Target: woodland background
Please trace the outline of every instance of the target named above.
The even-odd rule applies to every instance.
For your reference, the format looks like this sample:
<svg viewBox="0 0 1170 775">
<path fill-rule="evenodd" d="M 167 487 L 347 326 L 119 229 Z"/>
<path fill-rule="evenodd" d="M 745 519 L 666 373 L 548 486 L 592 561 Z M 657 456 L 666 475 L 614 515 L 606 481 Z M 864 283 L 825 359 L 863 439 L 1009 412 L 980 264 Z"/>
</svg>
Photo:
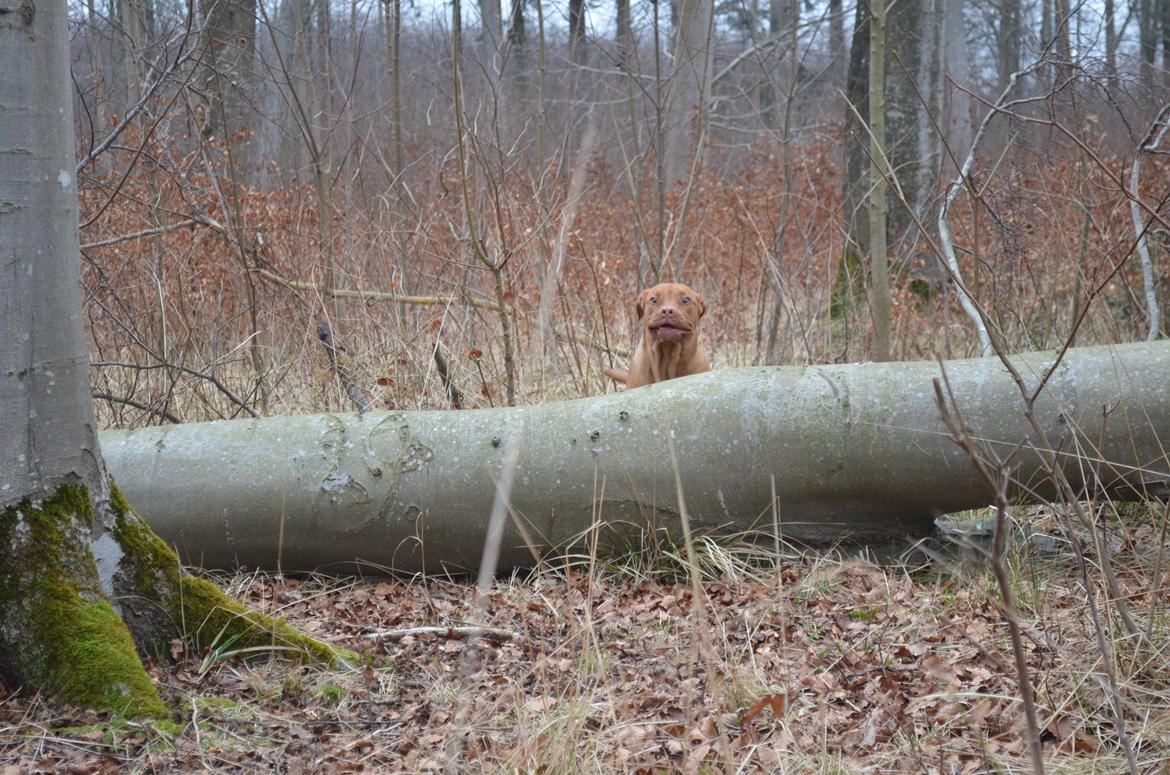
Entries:
<svg viewBox="0 0 1170 775">
<path fill-rule="evenodd" d="M 870 36 L 870 3 L 695 0 L 441 3 L 212 0 L 188 6 L 165 0 L 95 0 L 71 6 L 85 295 L 95 400 L 106 427 L 334 409 L 472 407 L 557 400 L 611 390 L 600 369 L 621 363 L 635 333 L 629 303 L 639 288 L 660 279 L 684 279 L 708 301 L 703 331 L 717 366 L 973 356 L 988 349 L 959 301 L 959 275 L 1003 352 L 1161 337 L 1170 192 L 1164 146 L 1170 90 L 1170 0 L 1092 1 L 897 0 L 887 8 L 885 36 Z M 1155 498 L 1133 505 L 1072 500 L 1028 507 L 1003 504 L 1002 541 L 989 562 L 980 530 L 963 551 L 876 565 L 834 553 L 778 556 L 761 544 L 653 534 L 623 553 L 580 552 L 477 588 L 455 579 L 334 579 L 241 573 L 219 579 L 232 595 L 318 636 L 380 657 L 356 671 L 313 670 L 194 630 L 146 665 L 183 727 L 179 736 L 48 702 L 41 694 L 0 685 L 0 764 L 8 771 L 791 772 L 1162 772 L 1170 759 L 1165 540 L 1170 514 Z M 880 339 L 883 286 L 889 288 L 889 352 Z M 987 525 L 990 511 L 960 515 Z"/>
<path fill-rule="evenodd" d="M 709 302 L 704 334 L 719 366 L 852 361 L 873 357 L 868 199 L 874 180 L 869 125 L 869 6 L 807 2 L 544 3 L 485 0 L 478 5 L 230 0 L 190 6 L 147 0 L 74 6 L 73 60 L 81 160 L 83 265 L 97 392 L 109 424 L 122 425 L 352 406 L 344 388 L 351 380 L 374 406 L 409 408 L 450 406 L 438 355 L 467 407 L 585 395 L 608 389 L 600 372 L 631 345 L 630 301 L 639 288 L 661 279 L 686 281 Z M 958 269 L 1007 350 L 1143 339 L 1152 325 L 1147 291 L 1165 306 L 1166 178 L 1161 140 L 1170 88 L 1170 1 L 1091 3 L 897 0 L 886 20 L 884 183 L 893 358 L 978 356 L 981 349 L 942 262 L 938 212 L 967 155 L 973 160 L 948 214 Z M 1140 247 L 1146 247 L 1152 271 L 1143 279 Z M 318 344 L 321 325 L 338 349 Z M 338 354 L 344 379 L 331 377 Z"/>
</svg>

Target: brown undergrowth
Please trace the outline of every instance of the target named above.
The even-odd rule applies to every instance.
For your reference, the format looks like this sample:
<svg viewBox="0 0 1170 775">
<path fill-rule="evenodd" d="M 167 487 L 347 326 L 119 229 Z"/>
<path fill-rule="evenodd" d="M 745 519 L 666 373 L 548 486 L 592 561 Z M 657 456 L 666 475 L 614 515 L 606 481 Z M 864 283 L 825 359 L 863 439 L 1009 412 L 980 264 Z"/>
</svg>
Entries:
<svg viewBox="0 0 1170 775">
<path fill-rule="evenodd" d="M 264 413 L 317 411 L 352 407 L 316 335 L 318 314 L 329 316 L 349 374 L 377 408 L 445 408 L 450 402 L 432 354 L 438 345 L 466 407 L 500 405 L 504 399 L 504 356 L 492 276 L 474 262 L 450 171 L 425 155 L 415 164 L 408 202 L 386 190 L 337 190 L 330 210 L 335 241 L 327 252 L 321 244 L 311 189 L 295 183 L 268 189 L 226 185 L 224 173 L 198 152 L 178 153 L 183 138 L 155 138 L 146 144 L 130 176 L 90 174 L 82 191 L 84 271 L 96 390 L 110 426 L 196 420 Z M 792 192 L 783 190 L 780 157 L 764 148 L 738 169 L 703 173 L 690 190 L 673 192 L 666 205 L 664 274 L 698 288 L 709 304 L 703 330 L 720 368 L 763 362 L 773 319 L 778 321 L 772 361 L 799 364 L 864 360 L 868 355 L 868 314 L 861 284 L 839 318 L 829 314 L 844 246 L 837 141 L 822 136 L 802 143 L 791 171 Z M 487 254 L 504 263 L 503 280 L 518 361 L 518 401 L 528 403 L 595 394 L 609 387 L 600 369 L 621 366 L 634 334 L 629 303 L 637 291 L 639 258 L 649 281 L 656 263 L 657 212 L 630 194 L 626 180 L 600 155 L 588 164 L 572 218 L 565 205 L 568 181 L 511 167 L 499 188 L 476 189 L 475 205 Z M 1078 164 L 1073 150 L 1054 147 L 1040 159 L 1022 149 L 979 183 L 980 203 L 958 198 L 951 222 L 963 276 L 1013 350 L 1059 347 L 1087 304 L 1075 341 L 1087 344 L 1144 339 L 1145 311 L 1127 200 L 1102 170 Z M 892 242 L 894 358 L 966 357 L 979 352 L 973 330 L 944 284 L 929 243 L 903 237 Z M 322 283 L 329 255 L 341 290 L 425 297 L 431 304 L 350 297 L 335 302 L 313 286 Z M 564 254 L 547 331 L 542 334 L 538 314 L 546 269 Z M 1146 180 L 1158 181 L 1153 158 Z"/>
<path fill-rule="evenodd" d="M 685 578 L 622 558 L 601 559 L 593 566 L 502 579 L 479 601 L 474 587 L 458 580 L 338 580 L 245 575 L 222 580 L 241 600 L 264 612 L 277 612 L 315 636 L 381 657 L 352 672 L 322 672 L 273 661 L 249 662 L 223 643 L 191 651 L 177 641 L 170 658 L 149 665 L 166 699 L 180 710 L 183 732 L 174 739 L 145 728 L 108 726 L 99 715 L 51 709 L 37 696 L 5 690 L 0 705 L 0 765 L 14 772 L 284 771 L 291 772 L 720 772 L 730 760 L 738 772 L 1016 772 L 1030 769 L 1010 649 L 993 577 L 979 565 L 882 565 L 836 556 L 791 558 L 775 566 L 748 563 L 712 543 L 700 551 L 706 575 L 698 602 Z M 1059 552 L 1042 556 L 1021 531 L 1011 556 L 1049 772 L 1114 772 L 1125 769 L 1102 681 L 1100 656 L 1071 559 Z M 1126 562 L 1120 574 L 1132 607 L 1150 615 L 1152 638 L 1145 648 L 1114 638 L 1126 722 L 1142 771 L 1154 771 L 1170 758 L 1170 677 L 1154 559 L 1133 550 L 1157 539 L 1154 524 L 1115 525 L 1111 545 Z M 1055 525 L 1033 514 L 1031 536 Z M 476 638 L 472 626 L 493 628 Z"/>
</svg>

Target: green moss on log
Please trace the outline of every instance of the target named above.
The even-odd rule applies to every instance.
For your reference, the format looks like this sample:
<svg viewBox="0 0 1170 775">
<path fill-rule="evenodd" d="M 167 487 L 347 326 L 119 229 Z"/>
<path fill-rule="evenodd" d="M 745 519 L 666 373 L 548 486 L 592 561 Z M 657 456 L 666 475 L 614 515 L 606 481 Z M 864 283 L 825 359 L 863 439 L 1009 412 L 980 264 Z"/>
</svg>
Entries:
<svg viewBox="0 0 1170 775">
<path fill-rule="evenodd" d="M 93 526 L 93 508 L 87 489 L 82 485 L 64 485 L 50 497 L 35 503 L 30 498 L 7 508 L 0 517 L 0 648 L 0 668 L 8 680 L 41 688 L 63 703 L 108 710 L 130 717 L 164 717 L 169 713 L 144 669 L 128 629 L 102 595 L 86 534 Z"/>
<path fill-rule="evenodd" d="M 208 580 L 182 573 L 177 555 L 136 515 L 116 486 L 112 484 L 111 504 L 116 516 L 114 535 L 128 556 L 124 561 L 131 570 L 134 586 L 163 605 L 184 636 L 192 638 L 197 645 L 210 646 L 231 641 L 232 649 L 251 649 L 269 647 L 286 653 L 291 652 L 311 662 L 329 665 L 355 665 L 359 661 L 356 653 L 330 645 L 299 632 L 282 619 L 254 612 L 232 599 Z"/>
</svg>

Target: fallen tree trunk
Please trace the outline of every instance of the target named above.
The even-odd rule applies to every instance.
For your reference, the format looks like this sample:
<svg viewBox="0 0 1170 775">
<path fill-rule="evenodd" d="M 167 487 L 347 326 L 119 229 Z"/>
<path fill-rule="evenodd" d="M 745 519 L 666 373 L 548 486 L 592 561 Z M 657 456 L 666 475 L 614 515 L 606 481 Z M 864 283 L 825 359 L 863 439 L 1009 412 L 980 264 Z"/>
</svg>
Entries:
<svg viewBox="0 0 1170 775">
<path fill-rule="evenodd" d="M 570 544 L 594 524 L 678 527 L 678 502 L 669 446 L 672 439 L 692 528 L 773 531 L 771 496 L 773 478 L 783 539 L 821 543 L 846 538 L 868 540 L 928 532 L 936 515 L 983 506 L 992 498 L 940 421 L 932 381 L 942 373 L 935 362 L 729 369 L 594 398 L 510 409 L 289 416 L 157 427 L 103 433 L 101 443 L 110 471 L 144 518 L 192 564 L 217 568 L 242 566 L 290 570 L 348 570 L 363 562 L 400 572 L 476 569 L 494 497 L 510 445 L 517 461 L 510 502 L 513 513 L 501 545 L 500 567 L 532 563 L 533 556 L 515 525 L 520 523 L 538 552 Z M 1035 412 L 1074 486 L 1140 494 L 1170 482 L 1170 342 L 1071 349 L 1041 392 Z M 997 358 L 945 361 L 947 376 L 966 426 L 1012 464 L 1017 495 L 1034 499 L 1051 495 L 1018 390 Z M 1046 351 L 1012 358 L 1025 378 L 1035 386 L 1056 355 Z"/>
</svg>

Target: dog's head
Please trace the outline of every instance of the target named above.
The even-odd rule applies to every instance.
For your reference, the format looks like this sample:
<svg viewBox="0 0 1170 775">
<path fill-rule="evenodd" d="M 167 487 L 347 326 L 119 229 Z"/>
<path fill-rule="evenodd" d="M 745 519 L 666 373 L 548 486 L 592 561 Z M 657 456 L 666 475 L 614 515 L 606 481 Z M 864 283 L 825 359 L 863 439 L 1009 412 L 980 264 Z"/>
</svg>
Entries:
<svg viewBox="0 0 1170 775">
<path fill-rule="evenodd" d="M 635 303 L 636 313 L 646 333 L 661 342 L 677 342 L 693 334 L 706 310 L 702 297 L 687 285 L 679 283 L 662 283 L 640 292 Z"/>
</svg>

